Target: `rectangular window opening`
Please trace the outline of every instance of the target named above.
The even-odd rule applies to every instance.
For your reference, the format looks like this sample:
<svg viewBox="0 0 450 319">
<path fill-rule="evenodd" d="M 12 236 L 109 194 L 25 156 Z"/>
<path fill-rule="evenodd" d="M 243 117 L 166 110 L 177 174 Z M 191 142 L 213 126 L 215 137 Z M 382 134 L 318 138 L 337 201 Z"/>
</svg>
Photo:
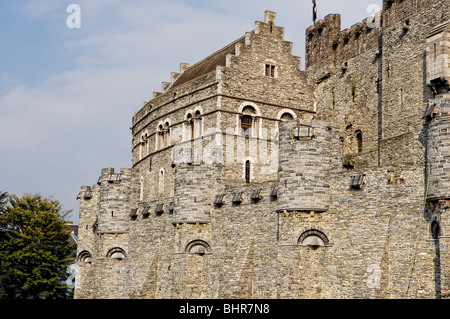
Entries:
<svg viewBox="0 0 450 319">
<path fill-rule="evenodd" d="M 266 76 L 274 78 L 275 76 L 275 68 L 277 68 L 273 65 L 267 64 L 265 66 L 265 74 Z"/>
</svg>

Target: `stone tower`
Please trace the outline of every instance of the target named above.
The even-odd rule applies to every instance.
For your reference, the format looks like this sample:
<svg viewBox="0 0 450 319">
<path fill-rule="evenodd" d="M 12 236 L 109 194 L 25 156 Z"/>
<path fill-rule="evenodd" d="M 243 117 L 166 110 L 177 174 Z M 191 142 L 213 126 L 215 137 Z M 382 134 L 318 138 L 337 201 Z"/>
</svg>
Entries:
<svg viewBox="0 0 450 319">
<path fill-rule="evenodd" d="M 336 130 L 330 122 L 313 120 L 311 126 L 305 126 L 293 121 L 284 122 L 280 124 L 280 133 L 278 187 L 278 211 L 293 211 L 311 213 L 322 213 L 328 211 L 330 204 L 330 171 L 337 168 L 338 159 L 334 162 L 331 160 L 339 156 L 339 137 L 335 134 Z"/>
<path fill-rule="evenodd" d="M 429 101 L 429 106 L 425 114 L 428 126 L 427 161 L 428 166 L 427 175 L 427 199 L 430 209 L 430 231 L 434 240 L 437 254 L 436 262 L 439 270 L 441 289 L 441 296 L 447 296 L 450 283 L 450 274 L 447 269 L 450 261 L 448 234 L 450 230 L 450 221 L 448 217 L 450 210 L 450 96 L 449 92 L 450 70 L 449 64 L 450 44 L 450 23 L 448 22 L 434 28 L 427 37 L 427 47 L 426 56 L 427 70 L 426 74 L 427 84 L 435 94 L 435 98 Z"/>
</svg>

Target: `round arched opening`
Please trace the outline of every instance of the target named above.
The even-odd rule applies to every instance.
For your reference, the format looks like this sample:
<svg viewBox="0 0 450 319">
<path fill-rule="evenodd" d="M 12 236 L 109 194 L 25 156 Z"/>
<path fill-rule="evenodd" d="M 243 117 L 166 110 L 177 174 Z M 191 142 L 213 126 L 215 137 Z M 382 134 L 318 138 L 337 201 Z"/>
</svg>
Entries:
<svg viewBox="0 0 450 319">
<path fill-rule="evenodd" d="M 107 257 L 111 259 L 121 260 L 127 257 L 124 250 L 118 247 L 112 249 L 108 252 Z"/>
<path fill-rule="evenodd" d="M 208 243 L 204 241 L 200 240 L 195 240 L 191 242 L 186 246 L 185 252 L 192 254 L 203 255 L 210 251 L 210 247 Z"/>
<path fill-rule="evenodd" d="M 329 241 L 325 234 L 320 231 L 315 229 L 311 229 L 306 231 L 299 237 L 298 244 L 312 248 L 314 250 L 319 249 L 317 248 L 327 246 L 329 245 Z"/>
<path fill-rule="evenodd" d="M 284 113 L 283 115 L 282 113 L 281 120 L 282 121 L 289 121 L 294 120 L 294 116 L 293 118 L 292 114 L 288 113 Z"/>
</svg>

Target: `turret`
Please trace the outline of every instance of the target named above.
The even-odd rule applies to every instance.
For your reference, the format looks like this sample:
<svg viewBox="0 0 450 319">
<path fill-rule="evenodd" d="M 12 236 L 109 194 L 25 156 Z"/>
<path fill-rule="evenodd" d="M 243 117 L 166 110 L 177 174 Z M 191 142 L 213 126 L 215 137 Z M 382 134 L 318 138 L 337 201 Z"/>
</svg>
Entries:
<svg viewBox="0 0 450 319">
<path fill-rule="evenodd" d="M 427 38 L 426 61 L 427 66 L 426 81 L 428 86 L 432 87 L 433 91 L 438 94 L 447 92 L 449 88 L 450 78 L 449 58 L 450 50 L 450 21 L 434 28 Z"/>
<path fill-rule="evenodd" d="M 175 167 L 175 188 L 174 192 L 175 196 L 174 209 L 172 224 L 181 224 L 185 223 L 192 224 L 204 224 L 210 222 L 210 213 L 213 208 L 214 197 L 218 191 L 216 188 L 223 174 L 223 166 L 219 164 L 207 164 L 194 161 L 191 163 L 181 163 Z"/>
<path fill-rule="evenodd" d="M 428 199 L 431 200 L 445 200 L 450 199 L 450 94 L 446 94 L 439 102 L 431 107 L 428 115 L 430 119 L 428 137 L 428 154 L 429 176 Z"/>
<path fill-rule="evenodd" d="M 336 146 L 340 145 L 338 138 L 334 131 L 336 130 L 331 123 L 323 121 L 312 121 L 312 126 L 302 126 L 296 121 L 280 122 L 280 137 L 278 187 L 278 204 L 277 211 L 324 212 L 329 209 L 330 172 L 336 165 L 339 155 Z M 334 159 L 336 163 L 332 163 Z"/>
</svg>

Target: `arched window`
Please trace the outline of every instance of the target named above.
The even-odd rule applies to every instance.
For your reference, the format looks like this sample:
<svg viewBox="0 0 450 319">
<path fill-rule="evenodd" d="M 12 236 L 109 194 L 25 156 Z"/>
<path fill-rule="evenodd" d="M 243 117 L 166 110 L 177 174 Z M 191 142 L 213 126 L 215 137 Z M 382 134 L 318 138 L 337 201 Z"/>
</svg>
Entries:
<svg viewBox="0 0 450 319">
<path fill-rule="evenodd" d="M 193 240 L 195 241 L 191 241 L 187 246 L 186 245 L 185 252 L 193 254 L 203 255 L 211 250 L 210 245 L 206 242 L 202 240 Z"/>
<path fill-rule="evenodd" d="M 163 193 L 164 191 L 164 171 L 165 170 L 161 169 L 159 175 L 159 193 Z"/>
<path fill-rule="evenodd" d="M 359 130 L 358 130 L 355 133 L 356 138 L 356 142 L 357 152 L 362 154 L 363 148 L 362 132 Z"/>
<path fill-rule="evenodd" d="M 107 256 L 105 257 L 113 259 L 121 260 L 127 257 L 124 250 L 118 247 L 115 247 L 108 251 Z"/>
<path fill-rule="evenodd" d="M 81 252 L 80 253 L 78 256 L 77 261 L 83 263 L 91 264 L 92 262 L 92 256 L 90 252 L 85 250 Z"/>
<path fill-rule="evenodd" d="M 141 136 L 140 149 L 140 159 L 141 159 L 148 155 L 149 151 L 148 149 L 149 141 L 149 137 L 147 131 L 145 134 Z"/>
<path fill-rule="evenodd" d="M 265 76 L 275 78 L 276 76 L 276 66 L 272 64 L 266 63 L 265 66 Z"/>
<path fill-rule="evenodd" d="M 251 164 L 249 160 L 248 159 L 245 163 L 245 177 L 246 183 L 250 183 L 251 177 Z"/>
<path fill-rule="evenodd" d="M 327 246 L 329 245 L 329 241 L 325 234 L 322 232 L 318 230 L 314 229 L 310 229 L 310 230 L 305 231 L 300 237 L 297 243 L 303 246 L 308 246 L 315 250 L 316 249 L 320 247 Z"/>
<path fill-rule="evenodd" d="M 164 128 L 162 124 L 160 124 L 157 129 L 156 144 L 156 149 L 158 150 L 162 148 L 163 148 L 164 142 Z"/>
<path fill-rule="evenodd" d="M 294 116 L 293 118 L 292 114 L 288 113 L 284 113 L 283 115 L 282 113 L 281 120 L 282 121 L 289 121 L 294 120 Z"/>
<path fill-rule="evenodd" d="M 249 105 L 244 107 L 242 111 L 241 122 L 241 134 L 246 135 L 251 135 L 252 131 L 253 123 L 254 122 L 253 118 L 256 112 L 254 108 Z"/>
<path fill-rule="evenodd" d="M 163 129 L 164 134 L 163 135 L 163 147 L 166 147 L 170 146 L 170 131 L 169 126 L 170 126 L 169 122 L 165 122 L 164 127 L 164 131 Z"/>
<path fill-rule="evenodd" d="M 193 138 L 197 138 L 202 136 L 202 122 L 201 113 L 198 109 L 194 114 L 194 121 L 193 134 Z"/>
<path fill-rule="evenodd" d="M 250 135 L 252 126 L 253 119 L 252 118 L 250 115 L 245 115 L 241 117 L 241 133 L 244 135 Z"/>
<path fill-rule="evenodd" d="M 186 117 L 187 124 L 186 139 L 189 140 L 193 139 L 194 137 L 194 122 L 193 117 L 191 113 L 188 113 Z"/>
</svg>

